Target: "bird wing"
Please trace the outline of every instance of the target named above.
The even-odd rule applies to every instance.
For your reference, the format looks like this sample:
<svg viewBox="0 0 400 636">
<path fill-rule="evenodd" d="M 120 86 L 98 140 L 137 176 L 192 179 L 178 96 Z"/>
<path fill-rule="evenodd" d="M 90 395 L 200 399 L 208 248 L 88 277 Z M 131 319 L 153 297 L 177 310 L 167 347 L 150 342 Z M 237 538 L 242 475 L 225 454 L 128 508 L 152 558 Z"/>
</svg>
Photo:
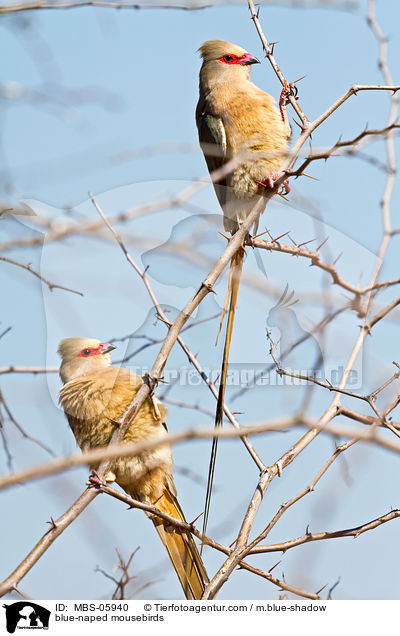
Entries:
<svg viewBox="0 0 400 636">
<path fill-rule="evenodd" d="M 72 430 L 80 447 L 85 449 L 98 446 L 107 446 L 115 429 L 114 421 L 121 417 L 129 406 L 138 390 L 143 383 L 143 379 L 125 368 L 111 366 L 106 369 L 93 374 L 78 377 L 67 382 L 62 388 L 59 395 L 59 401 L 66 414 Z M 167 420 L 167 408 L 151 395 L 143 404 L 133 423 L 125 435 L 124 441 L 136 441 L 147 438 L 164 431 L 163 423 Z"/>
<path fill-rule="evenodd" d="M 228 161 L 227 154 L 227 144 L 225 127 L 222 119 L 212 112 L 209 102 L 206 98 L 201 98 L 196 109 L 196 122 L 198 130 L 200 145 L 203 151 L 210 174 L 222 167 Z M 219 203 L 223 209 L 226 202 L 227 186 L 226 176 L 213 182 L 214 187 Z"/>
</svg>

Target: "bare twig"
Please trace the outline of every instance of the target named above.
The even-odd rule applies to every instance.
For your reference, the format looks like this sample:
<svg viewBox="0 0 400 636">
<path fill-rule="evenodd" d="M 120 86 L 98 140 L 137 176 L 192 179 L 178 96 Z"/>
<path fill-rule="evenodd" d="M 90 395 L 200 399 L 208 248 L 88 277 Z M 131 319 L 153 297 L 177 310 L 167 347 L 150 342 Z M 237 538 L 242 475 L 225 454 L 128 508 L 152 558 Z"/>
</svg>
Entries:
<svg viewBox="0 0 400 636">
<path fill-rule="evenodd" d="M 267 40 L 263 32 L 259 19 L 259 10 L 256 12 L 253 0 L 248 0 L 248 4 L 252 19 L 261 40 L 266 57 L 269 61 L 277 76 L 283 87 L 286 86 L 290 83 L 287 82 L 278 65 L 273 55 L 273 49 Z M 292 94 L 288 94 L 288 100 L 295 111 L 305 126 L 309 123 L 307 118 L 297 103 L 295 98 Z"/>
<path fill-rule="evenodd" d="M 191 439 L 209 439 L 217 436 L 223 438 L 239 438 L 247 435 L 260 434 L 269 430 L 276 430 L 276 425 L 272 422 L 265 422 L 260 426 L 256 425 L 237 429 L 231 429 L 216 431 L 212 429 L 190 429 L 177 433 L 169 434 L 167 438 L 146 440 L 140 443 L 113 443 L 106 447 L 94 449 L 81 453 L 60 458 L 46 464 L 42 464 L 16 473 L 0 477 L 0 490 L 13 485 L 20 484 L 33 479 L 58 473 L 70 468 L 82 465 L 95 463 L 105 459 L 109 460 L 121 456 L 133 456 L 150 449 L 167 444 L 171 444 Z M 289 426 L 297 422 L 297 416 L 285 418 L 285 426 Z M 280 418 L 277 422 L 277 427 L 282 428 L 282 421 Z"/>
<path fill-rule="evenodd" d="M 59 289 L 71 292 L 81 296 L 85 295 L 81 292 L 53 283 L 44 277 L 36 271 L 28 264 L 24 264 L 7 257 L 0 255 L 0 260 L 8 263 L 22 268 L 28 271 L 32 274 L 38 278 L 45 284 L 46 284 L 50 291 L 52 291 L 55 289 Z"/>
<path fill-rule="evenodd" d="M 388 287 L 400 283 L 400 278 L 370 285 L 363 288 L 351 284 L 344 280 L 338 273 L 336 267 L 332 264 L 327 263 L 322 260 L 319 254 L 318 250 L 311 250 L 297 246 L 291 245 L 283 244 L 276 240 L 268 241 L 260 239 L 252 239 L 252 244 L 258 248 L 267 250 L 280 252 L 309 259 L 312 265 L 317 267 L 330 274 L 333 283 L 352 293 L 358 297 L 362 296 L 371 291 Z"/>
<path fill-rule="evenodd" d="M 330 148 L 326 151 L 317 152 L 313 152 L 308 155 L 296 170 L 288 171 L 286 176 L 300 176 L 308 166 L 311 163 L 318 160 L 326 160 L 333 156 L 342 156 L 336 153 L 337 150 L 350 147 L 351 154 L 355 154 L 357 152 L 356 147 L 359 142 L 367 136 L 374 137 L 380 136 L 387 137 L 387 133 L 400 129 L 400 124 L 392 123 L 381 129 L 365 129 L 353 139 L 344 141 L 339 140 Z"/>
<path fill-rule="evenodd" d="M 187 11 L 193 10 L 194 11 L 204 9 L 212 6 L 212 3 L 184 3 L 180 4 L 164 3 L 156 3 L 116 2 L 104 0 L 71 0 L 71 2 L 38 0 L 37 2 L 16 3 L 0 6 L 0 15 L 5 14 L 44 9 L 70 9 L 91 6 L 106 8 L 125 9 L 141 10 L 142 9 L 177 9 Z"/>
<path fill-rule="evenodd" d="M 31 374 L 56 373 L 59 371 L 59 367 L 27 367 L 11 365 L 9 366 L 0 368 L 0 374 L 18 373 L 23 374 Z"/>
<path fill-rule="evenodd" d="M 24 438 L 31 441 L 45 451 L 50 455 L 54 457 L 55 453 L 45 444 L 39 439 L 27 433 L 21 425 L 17 421 L 14 417 L 5 400 L 2 392 L 0 389 L 0 414 L 2 407 L 4 409 L 6 416 Z"/>
<path fill-rule="evenodd" d="M 320 541 L 337 538 L 349 537 L 356 538 L 363 533 L 376 528 L 383 524 L 400 517 L 400 510 L 392 510 L 391 512 L 381 516 L 374 520 L 353 528 L 335 531 L 329 531 L 317 533 L 308 533 L 302 536 L 278 544 L 262 545 L 256 546 L 251 550 L 250 554 L 254 554 L 274 552 L 280 551 L 284 552 L 291 548 L 311 542 Z"/>
</svg>

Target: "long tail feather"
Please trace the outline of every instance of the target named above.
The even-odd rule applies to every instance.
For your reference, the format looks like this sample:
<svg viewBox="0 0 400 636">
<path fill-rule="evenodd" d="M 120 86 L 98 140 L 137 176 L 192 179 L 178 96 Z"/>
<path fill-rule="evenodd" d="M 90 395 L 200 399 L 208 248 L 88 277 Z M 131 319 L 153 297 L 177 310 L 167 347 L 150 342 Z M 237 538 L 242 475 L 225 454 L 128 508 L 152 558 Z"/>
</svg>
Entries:
<svg viewBox="0 0 400 636">
<path fill-rule="evenodd" d="M 229 356 L 233 327 L 235 311 L 242 269 L 244 253 L 244 249 L 242 247 L 233 257 L 231 261 L 230 272 L 228 287 L 228 294 L 230 290 L 230 300 L 222 364 L 221 369 L 219 389 L 215 419 L 215 428 L 222 426 L 225 390 Z M 218 443 L 218 439 L 216 436 L 213 440 L 210 458 L 204 514 L 202 533 L 205 534 L 207 528 L 215 468 L 216 456 Z"/>
<path fill-rule="evenodd" d="M 201 599 L 206 585 L 209 581 L 206 571 L 192 535 L 176 528 L 168 525 L 159 518 L 154 517 L 152 520 L 157 531 L 165 547 L 182 586 L 186 599 L 198 600 Z M 160 510 L 181 521 L 185 521 L 183 513 L 176 498 L 169 490 L 165 490 L 161 498 L 157 501 L 156 505 Z"/>
<path fill-rule="evenodd" d="M 226 294 L 224 302 L 224 306 L 221 315 L 218 331 L 216 339 L 215 346 L 217 345 L 222 327 L 225 315 L 227 311 L 231 296 L 232 284 L 233 275 L 234 269 L 232 265 L 233 260 L 232 258 L 230 269 L 228 281 L 228 285 Z"/>
</svg>

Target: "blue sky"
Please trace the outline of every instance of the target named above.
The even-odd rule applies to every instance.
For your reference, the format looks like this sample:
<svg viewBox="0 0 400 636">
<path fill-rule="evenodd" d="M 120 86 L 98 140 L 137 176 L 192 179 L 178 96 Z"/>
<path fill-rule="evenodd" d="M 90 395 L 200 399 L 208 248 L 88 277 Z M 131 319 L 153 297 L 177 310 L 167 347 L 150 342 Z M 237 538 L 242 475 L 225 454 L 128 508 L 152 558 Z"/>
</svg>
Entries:
<svg viewBox="0 0 400 636">
<path fill-rule="evenodd" d="M 261 45 L 244 3 L 192 12 L 169 10 L 140 11 L 87 8 L 66 11 L 50 10 L 0 17 L 1 199 L 12 205 L 23 200 L 58 227 L 75 218 L 98 218 L 86 194 L 93 191 L 107 216 L 180 191 L 193 179 L 207 176 L 194 122 L 200 62 L 196 50 L 206 39 L 221 38 L 240 44 L 261 59 Z M 126 263 L 116 243 L 104 237 L 72 236 L 56 243 L 46 242 L 46 232 L 26 217 L 0 220 L 1 241 L 43 233 L 42 247 L 10 250 L 6 255 L 31 264 L 53 281 L 83 292 L 83 297 L 58 290 L 50 292 L 28 273 L 5 264 L 0 270 L 3 296 L 0 331 L 11 325 L 12 329 L 1 341 L 1 365 L 58 365 L 57 344 L 62 337 L 84 334 L 104 340 L 136 332 L 161 338 L 165 328 L 155 320 L 143 285 Z M 333 158 L 307 169 L 318 181 L 305 178 L 293 182 L 289 203 L 275 201 L 260 223 L 277 236 L 289 230 L 297 242 L 330 236 L 323 256 L 332 260 L 342 252 L 339 272 L 353 284 L 368 282 L 381 238 L 380 206 L 386 175 L 358 158 Z M 150 522 L 140 511 L 127 511 L 117 502 L 102 495 L 51 548 L 19 586 L 35 598 L 102 598 L 110 593 L 110 584 L 94 567 L 113 572 L 117 545 L 126 558 L 139 545 L 133 572 L 140 581 L 158 579 L 138 597 L 180 598 L 181 592 Z M 307 75 L 299 85 L 300 105 L 311 120 L 320 114 L 353 83 L 383 83 L 377 66 L 378 46 L 365 21 L 366 1 L 354 12 L 263 6 L 260 16 L 268 40 L 278 42 L 274 53 L 288 81 Z M 398 506 L 397 455 L 359 444 L 322 479 L 317 490 L 286 514 L 269 538 L 272 543 L 303 534 L 308 523 L 312 531 L 333 530 L 364 523 Z M 293 584 L 314 590 L 342 579 L 334 598 L 399 598 L 397 553 L 392 550 L 399 531 L 395 521 L 353 540 L 345 539 L 305 546 L 288 552 L 275 573 Z M 162 257 L 159 249 L 172 235 L 186 241 L 205 214 L 221 216 L 212 190 L 209 186 L 192 198 L 190 206 L 141 217 L 118 226 L 138 263 L 150 264 L 149 277 L 159 299 L 172 313 L 181 308 L 226 244 L 212 224 L 198 247 L 199 265 L 187 257 Z M 250 250 L 246 258 L 231 354 L 232 363 L 263 365 L 270 363 L 265 335 L 266 319 L 277 300 L 273 293 L 288 284 L 300 301 L 296 307 L 297 329 L 308 330 L 322 317 L 323 274 L 299 259 L 265 252 L 262 257 L 268 278 L 261 273 Z M 82 468 L 0 493 L 6 514 L 0 524 L 1 543 L 7 546 L 0 563 L 0 578 L 4 578 L 22 559 L 46 529 L 46 520 L 58 517 L 83 490 L 88 470 Z M 75 451 L 75 441 L 57 404 L 58 376 L 2 376 L 2 391 L 16 419 L 32 436 L 39 437 L 58 455 Z M 239 442 L 220 443 L 209 532 L 229 545 L 259 475 Z M 385 127 L 391 102 L 386 93 L 362 93 L 346 102 L 312 137 L 315 148 L 357 135 L 365 127 Z M 332 439 L 321 436 L 271 486 L 253 530 L 261 530 L 281 503 L 307 484 L 334 449 Z M 210 445 L 205 441 L 178 445 L 174 451 L 178 494 L 188 520 L 201 513 Z M 398 315 L 377 328 L 357 366 L 360 393 L 367 393 L 391 375 L 398 339 Z M 244 424 L 295 412 L 303 394 L 302 387 L 262 386 L 231 403 Z M 346 359 L 358 334 L 360 319 L 350 312 L 330 326 L 326 364 L 336 368 Z M 188 331 L 184 338 L 206 368 L 218 370 L 222 344 L 215 348 L 216 319 Z M 398 1 L 377 1 L 377 18 L 389 41 L 389 66 L 398 84 L 400 50 Z M 245 572 L 236 572 L 219 598 L 278 598 L 279 590 Z M 16 470 L 49 457 L 7 423 L 6 434 Z M 256 438 L 253 444 L 269 464 L 302 435 L 298 429 Z M 172 431 L 213 424 L 205 414 L 169 406 L 169 427 Z M 214 408 L 213 396 L 194 382 L 172 387 L 169 397 Z M 281 88 L 267 62 L 252 69 L 252 80 L 277 98 Z M 198 317 L 212 316 L 223 306 L 226 278 L 199 308 Z M 399 261 L 395 238 L 382 276 L 397 279 Z M 315 417 L 328 405 L 331 395 L 315 390 L 310 411 Z M 150 368 L 158 350 L 156 346 L 135 357 L 131 366 Z M 187 360 L 175 346 L 166 370 L 187 368 Z M 385 160 L 384 142 L 374 142 L 365 151 L 375 158 Z M 205 550 L 206 565 L 212 574 L 222 561 L 218 554 Z M 335 307 L 346 298 L 340 290 L 327 286 L 329 298 Z M 280 556 L 264 554 L 256 563 L 267 570 Z M 393 224 L 399 204 L 398 183 L 392 195 Z M 393 288 L 380 295 L 380 303 L 390 302 L 397 292 Z M 313 351 L 305 349 L 300 360 L 308 364 Z M 196 477 L 187 477 L 178 469 L 190 466 Z M 1 472 L 8 471 L 5 453 L 0 454 Z M 123 344 L 112 357 L 116 362 L 124 351 Z"/>
</svg>

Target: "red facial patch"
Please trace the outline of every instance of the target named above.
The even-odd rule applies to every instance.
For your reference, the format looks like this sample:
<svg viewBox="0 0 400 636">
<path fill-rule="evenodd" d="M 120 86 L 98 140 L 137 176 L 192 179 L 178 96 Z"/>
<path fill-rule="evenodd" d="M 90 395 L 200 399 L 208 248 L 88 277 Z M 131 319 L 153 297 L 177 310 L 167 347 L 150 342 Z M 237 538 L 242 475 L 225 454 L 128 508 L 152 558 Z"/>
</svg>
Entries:
<svg viewBox="0 0 400 636">
<path fill-rule="evenodd" d="M 218 60 L 226 64 L 240 64 L 240 58 L 239 58 L 235 55 L 231 54 L 227 54 L 223 56 Z"/>
<path fill-rule="evenodd" d="M 101 353 L 100 348 L 99 346 L 97 349 L 92 347 L 87 347 L 80 351 L 79 357 L 83 357 L 85 358 L 90 357 L 97 354 Z"/>
<path fill-rule="evenodd" d="M 233 54 L 226 54 L 218 60 L 222 62 L 229 65 L 233 64 L 245 66 L 259 61 L 250 54 L 246 53 L 239 57 Z"/>
</svg>

